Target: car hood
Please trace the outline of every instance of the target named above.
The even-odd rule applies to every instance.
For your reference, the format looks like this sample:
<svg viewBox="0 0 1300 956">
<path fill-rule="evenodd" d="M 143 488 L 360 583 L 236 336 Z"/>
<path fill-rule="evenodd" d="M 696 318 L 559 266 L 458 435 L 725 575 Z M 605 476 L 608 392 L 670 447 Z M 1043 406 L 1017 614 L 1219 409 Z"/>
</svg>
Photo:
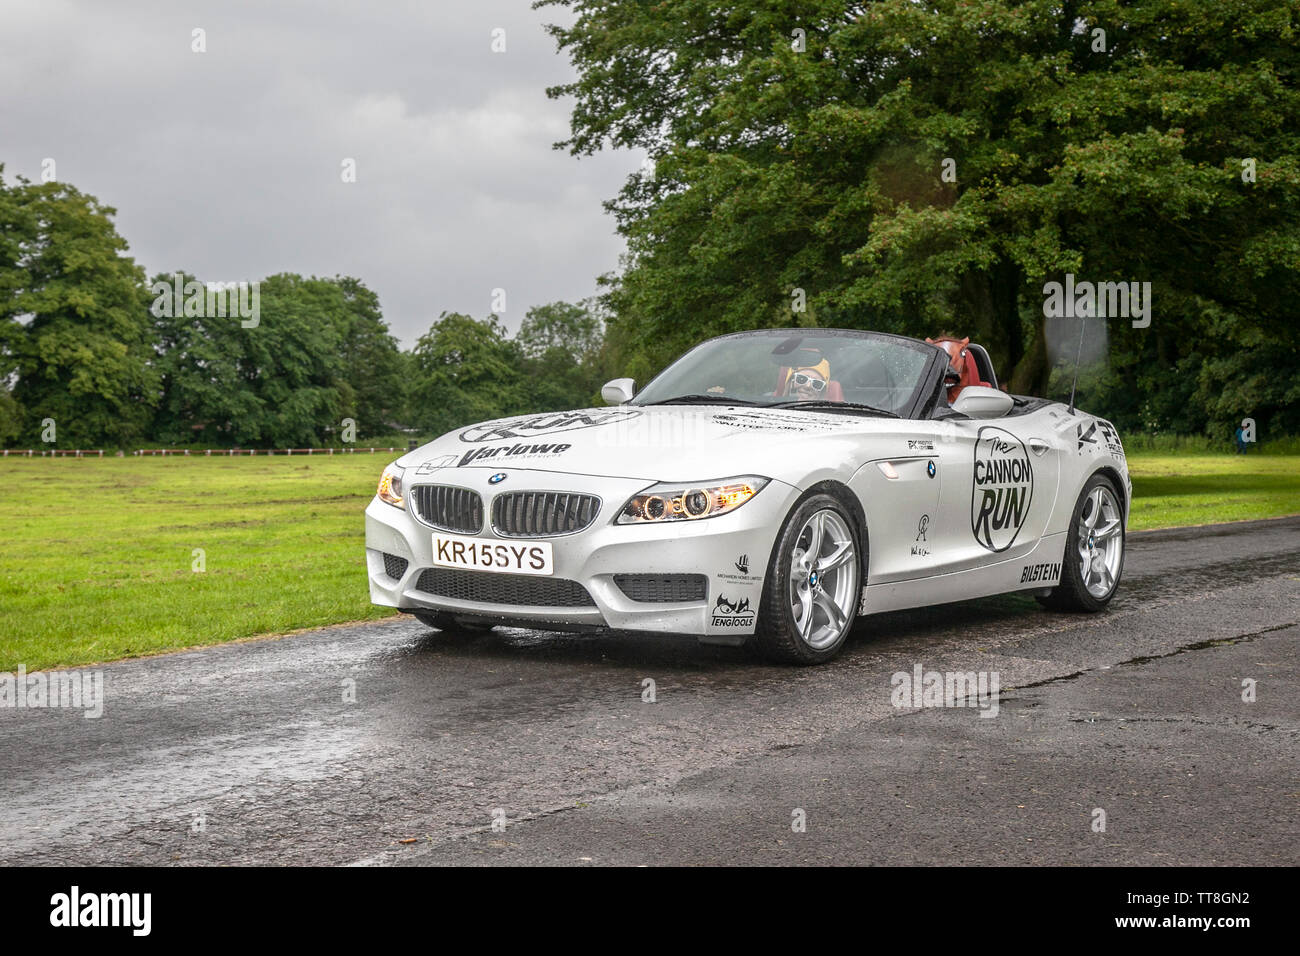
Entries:
<svg viewBox="0 0 1300 956">
<path fill-rule="evenodd" d="M 456 430 L 402 457 L 396 464 L 414 470 L 413 478 L 464 468 L 485 468 L 497 471 L 519 468 L 655 481 L 698 481 L 753 473 L 794 483 L 809 470 L 810 454 L 822 462 L 861 455 L 863 435 L 896 436 L 909 425 L 905 421 L 851 414 L 718 405 L 714 406 L 627 406 L 548 413 L 495 420 Z"/>
</svg>

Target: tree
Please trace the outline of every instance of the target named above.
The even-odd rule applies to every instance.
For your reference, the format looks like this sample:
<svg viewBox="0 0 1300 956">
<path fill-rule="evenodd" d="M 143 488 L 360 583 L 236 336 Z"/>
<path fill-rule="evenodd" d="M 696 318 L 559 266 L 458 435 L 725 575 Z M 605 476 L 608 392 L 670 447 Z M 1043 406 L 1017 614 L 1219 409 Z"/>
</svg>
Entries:
<svg viewBox="0 0 1300 956">
<path fill-rule="evenodd" d="M 588 406 L 606 377 L 603 346 L 603 322 L 598 303 L 591 300 L 577 304 L 558 302 L 533 307 L 528 311 L 515 340 L 524 358 L 528 409 L 538 411 L 555 411 Z"/>
<path fill-rule="evenodd" d="M 601 317 L 593 309 L 593 304 L 588 302 L 576 304 L 561 301 L 529 308 L 515 338 L 527 358 L 538 358 L 554 348 L 561 351 L 575 364 L 580 363 L 599 350 L 603 331 Z"/>
<path fill-rule="evenodd" d="M 406 405 L 404 365 L 399 347 L 383 318 L 377 295 L 356 278 L 340 277 L 331 280 L 342 293 L 348 319 L 343 331 L 342 352 L 342 375 L 348 392 L 342 403 L 345 414 L 357 420 L 358 436 L 363 438 L 386 433 L 398 422 Z"/>
<path fill-rule="evenodd" d="M 0 164 L 0 445 L 19 435 L 23 422 L 23 410 L 11 393 L 18 377 L 18 353 L 26 331 L 16 315 L 16 295 L 25 283 L 25 274 L 18 266 L 24 256 L 23 246 L 30 242 L 36 233 L 35 220 L 29 205 L 21 200 L 17 190 L 7 187 L 3 178 L 4 165 Z"/>
<path fill-rule="evenodd" d="M 51 419 L 60 445 L 127 445 L 147 439 L 164 442 L 288 446 L 317 444 L 340 433 L 345 418 L 355 419 L 360 439 L 388 430 L 403 402 L 405 360 L 384 324 L 377 296 L 356 278 L 311 279 L 286 274 L 247 284 L 237 299 L 224 296 L 187 273 L 159 275 L 148 288 L 111 221 L 114 211 L 66 184 L 4 183 L 0 166 L 0 440 L 44 441 Z M 240 302 L 255 307 L 255 316 L 238 313 Z"/>
<path fill-rule="evenodd" d="M 341 427 L 342 342 L 351 318 L 337 286 L 328 280 L 306 279 L 294 274 L 279 274 L 263 280 L 260 287 L 261 313 L 258 326 L 242 331 L 239 374 L 259 402 L 257 415 L 249 419 L 237 418 L 232 421 L 235 440 L 241 444 L 260 442 L 277 447 L 298 447 L 320 443 L 328 433 Z"/>
<path fill-rule="evenodd" d="M 242 446 L 301 447 L 318 445 L 341 430 L 345 406 L 357 407 L 356 393 L 345 376 L 345 343 L 359 321 L 355 304 L 338 281 L 280 273 L 256 284 L 258 311 L 256 325 L 235 314 L 188 315 L 174 305 L 169 311 L 176 317 L 156 316 L 157 366 L 164 386 L 153 433 L 161 441 L 199 441 Z"/>
<path fill-rule="evenodd" d="M 443 312 L 427 333 L 419 339 L 414 350 L 414 379 L 410 391 L 410 422 L 430 433 L 439 434 L 472 422 L 502 417 L 528 410 L 522 365 L 523 357 L 518 346 L 508 339 L 505 329 L 494 316 L 481 321 L 463 314 Z"/>
<path fill-rule="evenodd" d="M 611 4 L 598 0 L 542 0 L 534 5 L 572 8 L 572 25 L 548 28 L 579 71 L 577 80 L 547 92 L 575 98 L 569 139 L 557 145 L 581 156 L 607 146 L 644 149 L 652 161 L 608 204 L 629 244 L 628 265 L 611 290 L 611 335 L 622 353 L 658 365 L 703 335 L 750 327 L 809 324 L 875 328 L 918 335 L 953 326 L 986 345 L 1014 391 L 1042 392 L 1051 373 L 1042 286 L 1068 272 L 1091 280 L 1152 281 L 1155 306 L 1149 330 L 1111 322 L 1111 354 L 1142 358 L 1125 364 L 1127 390 L 1171 374 L 1202 349 L 1232 349 L 1255 328 L 1293 342 L 1292 313 L 1300 286 L 1300 102 L 1297 90 L 1296 7 L 1270 1 L 1056 0 L 960 2 L 777 0 L 738 6 L 695 0 Z M 1212 362 L 1203 374 L 1212 382 L 1229 368 Z M 792 311 L 802 289 L 807 311 Z"/>
<path fill-rule="evenodd" d="M 261 429 L 262 403 L 251 384 L 244 365 L 244 336 L 251 330 L 243 329 L 239 315 L 186 315 L 184 288 L 206 287 L 193 276 L 183 273 L 154 276 L 154 289 L 160 284 L 174 288 L 179 280 L 182 296 L 171 295 L 168 307 L 150 308 L 154 323 L 155 367 L 160 377 L 160 398 L 149 438 L 164 445 L 196 443 L 228 446 L 245 442 Z"/>
<path fill-rule="evenodd" d="M 149 325 L 142 271 L 125 253 L 127 245 L 111 222 L 116 211 L 69 185 L 54 182 L 34 185 L 20 177 L 14 187 L 0 186 L 0 354 L 6 363 L 0 372 L 13 382 L 12 396 L 0 404 L 0 430 L 13 431 L 13 417 L 22 409 L 21 437 L 32 444 L 41 440 L 51 419 L 59 445 L 66 446 L 128 445 L 145 433 L 156 397 L 157 378 L 149 364 Z"/>
</svg>

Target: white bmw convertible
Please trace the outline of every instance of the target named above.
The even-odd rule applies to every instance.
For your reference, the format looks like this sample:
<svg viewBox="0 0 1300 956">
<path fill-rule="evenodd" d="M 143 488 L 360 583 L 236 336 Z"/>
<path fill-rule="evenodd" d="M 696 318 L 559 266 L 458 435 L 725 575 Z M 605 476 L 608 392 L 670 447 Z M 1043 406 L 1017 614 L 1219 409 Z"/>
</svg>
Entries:
<svg viewBox="0 0 1300 956">
<path fill-rule="evenodd" d="M 513 626 L 690 634 L 712 643 L 755 641 L 771 658 L 798 663 L 823 663 L 842 649 L 857 616 L 1028 590 L 1050 607 L 1097 612 L 1109 603 L 1121 579 L 1131 487 L 1122 444 L 1110 423 L 1060 403 L 1001 392 L 986 351 L 964 340 L 923 341 L 894 335 L 848 330 L 784 329 L 740 333 L 707 340 L 674 362 L 639 393 L 630 379 L 610 381 L 602 392 L 611 407 L 498 419 L 457 430 L 403 456 L 385 469 L 366 516 L 366 550 L 372 602 L 408 611 L 437 629 Z"/>
</svg>

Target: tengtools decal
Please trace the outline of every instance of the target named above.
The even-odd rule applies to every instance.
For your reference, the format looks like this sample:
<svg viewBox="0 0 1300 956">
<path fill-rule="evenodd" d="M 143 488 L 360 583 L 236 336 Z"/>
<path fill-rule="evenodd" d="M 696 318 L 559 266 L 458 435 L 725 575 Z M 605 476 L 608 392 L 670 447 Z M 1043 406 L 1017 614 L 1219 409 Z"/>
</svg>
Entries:
<svg viewBox="0 0 1300 956">
<path fill-rule="evenodd" d="M 1029 512 L 1033 486 L 1033 475 L 1027 449 L 1021 440 L 1003 429 L 993 426 L 986 426 L 980 429 L 975 446 L 971 517 L 974 536 L 983 547 L 993 552 L 1005 551 L 1013 544 Z"/>
<path fill-rule="evenodd" d="M 735 627 L 746 628 L 753 625 L 755 618 L 755 613 L 752 609 L 748 597 L 735 602 L 729 601 L 724 596 L 719 595 L 711 616 L 711 622 L 714 627 Z"/>
<path fill-rule="evenodd" d="M 460 433 L 460 441 L 471 443 L 520 439 L 604 425 L 617 421 L 624 421 L 640 416 L 643 412 L 632 409 L 612 409 L 607 411 L 597 410 L 574 412 L 551 413 L 472 426 Z"/>
</svg>

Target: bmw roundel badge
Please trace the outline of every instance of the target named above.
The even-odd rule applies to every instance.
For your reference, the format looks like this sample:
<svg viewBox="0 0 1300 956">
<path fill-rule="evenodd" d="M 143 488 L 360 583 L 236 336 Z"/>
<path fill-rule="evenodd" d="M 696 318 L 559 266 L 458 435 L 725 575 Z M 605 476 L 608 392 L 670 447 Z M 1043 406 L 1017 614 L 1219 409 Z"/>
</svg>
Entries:
<svg viewBox="0 0 1300 956">
<path fill-rule="evenodd" d="M 506 473 L 496 473 L 489 477 L 489 483 L 494 485 L 499 483 L 507 477 Z"/>
<path fill-rule="evenodd" d="M 929 460 L 927 464 L 927 473 L 930 478 L 934 478 L 936 473 L 936 466 L 933 460 Z"/>
</svg>

